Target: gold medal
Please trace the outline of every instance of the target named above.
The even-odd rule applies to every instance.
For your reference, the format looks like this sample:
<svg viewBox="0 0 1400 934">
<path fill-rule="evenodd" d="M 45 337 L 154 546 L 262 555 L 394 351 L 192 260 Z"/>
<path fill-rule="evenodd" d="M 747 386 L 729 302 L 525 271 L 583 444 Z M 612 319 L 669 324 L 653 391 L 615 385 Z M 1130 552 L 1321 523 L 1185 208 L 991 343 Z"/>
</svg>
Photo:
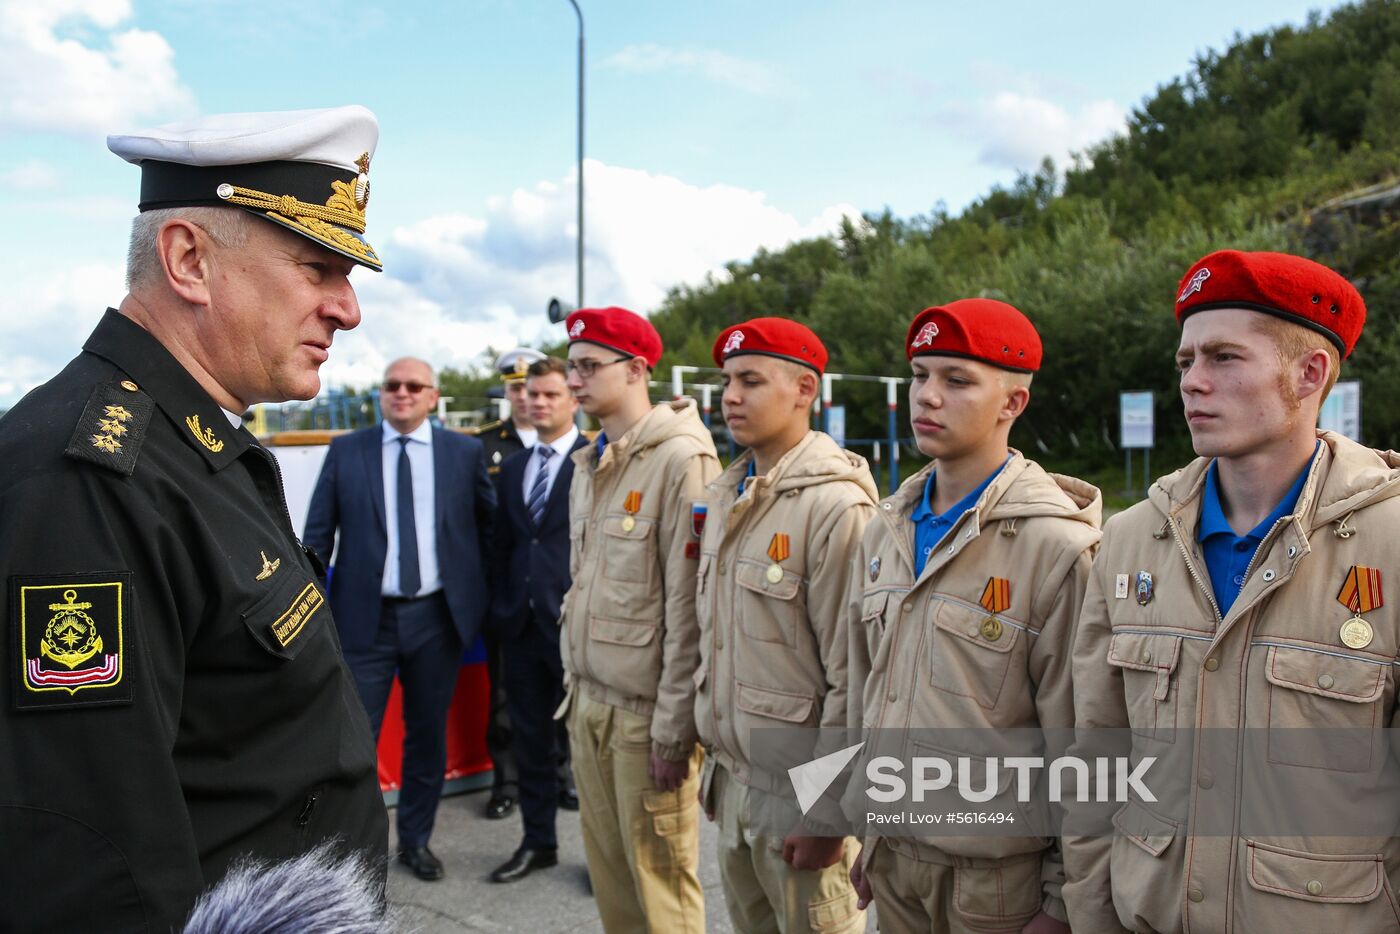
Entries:
<svg viewBox="0 0 1400 934">
<path fill-rule="evenodd" d="M 1371 643 L 1374 633 L 1371 625 L 1365 620 L 1358 616 L 1350 619 L 1343 623 L 1339 631 L 1341 641 L 1347 646 L 1353 649 L 1364 649 Z"/>
<path fill-rule="evenodd" d="M 782 568 L 779 564 L 774 563 L 768 567 L 765 575 L 768 582 L 776 584 L 782 581 L 784 577 L 784 572 Z"/>
<path fill-rule="evenodd" d="M 635 527 L 636 523 L 634 517 L 630 515 L 626 515 L 621 522 L 621 527 L 624 532 L 631 532 Z"/>
<path fill-rule="evenodd" d="M 1000 621 L 994 617 L 990 616 L 984 619 L 980 627 L 980 632 L 983 638 L 989 641 L 994 642 L 999 640 L 1003 632 L 1003 627 Z"/>
</svg>

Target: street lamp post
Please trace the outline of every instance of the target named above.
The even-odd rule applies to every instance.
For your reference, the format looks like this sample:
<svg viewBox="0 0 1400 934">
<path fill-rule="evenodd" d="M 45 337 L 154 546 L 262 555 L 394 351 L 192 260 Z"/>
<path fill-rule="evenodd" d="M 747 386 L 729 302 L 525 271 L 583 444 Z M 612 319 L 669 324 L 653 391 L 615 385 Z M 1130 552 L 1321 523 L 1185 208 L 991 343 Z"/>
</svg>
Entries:
<svg viewBox="0 0 1400 934">
<path fill-rule="evenodd" d="M 576 307 L 584 307 L 584 66 L 585 56 L 584 23 L 582 13 L 577 0 L 568 0 L 575 10 L 578 20 L 578 82 L 577 115 L 577 266 Z"/>
</svg>

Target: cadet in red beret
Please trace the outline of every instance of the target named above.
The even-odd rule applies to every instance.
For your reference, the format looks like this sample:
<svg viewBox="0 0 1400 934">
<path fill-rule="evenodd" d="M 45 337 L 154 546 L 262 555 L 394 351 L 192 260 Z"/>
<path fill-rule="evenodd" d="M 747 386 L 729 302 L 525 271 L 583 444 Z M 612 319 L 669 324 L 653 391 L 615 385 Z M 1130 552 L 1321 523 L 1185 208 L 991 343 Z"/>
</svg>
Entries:
<svg viewBox="0 0 1400 934">
<path fill-rule="evenodd" d="M 712 439 L 691 399 L 651 405 L 647 379 L 663 353 L 660 337 L 647 320 L 622 308 L 579 309 L 568 316 L 567 385 L 585 411 L 602 425 L 596 441 L 574 453 L 568 512 L 576 530 L 572 548 L 573 583 L 563 600 L 561 646 L 569 689 L 567 719 L 589 875 L 605 931 L 660 931 L 699 934 L 704 931 L 704 898 L 698 878 L 698 793 L 701 756 L 694 724 L 694 675 L 700 660 L 694 596 L 700 539 L 692 505 L 704 499 L 706 483 L 720 471 Z"/>
<path fill-rule="evenodd" d="M 712 762 L 700 794 L 708 817 L 719 822 L 718 846 L 722 885 L 735 931 L 832 932 L 864 931 L 865 923 L 849 879 L 858 842 L 840 833 L 824 836 L 801 826 L 761 834 L 750 821 L 752 787 L 764 791 L 785 785 L 788 776 L 756 765 L 751 729 L 783 726 L 844 727 L 848 703 L 845 655 L 849 621 L 845 611 L 861 589 L 850 573 L 851 562 L 879 494 L 865 459 L 841 449 L 829 435 L 809 428 L 828 354 L 815 332 L 793 320 L 765 316 L 726 328 L 716 339 L 712 357 L 723 369 L 722 411 L 734 440 L 748 449 L 706 490 L 697 599 L 703 678 L 697 685 L 696 724 Z"/>
<path fill-rule="evenodd" d="M 927 308 L 910 323 L 904 342 L 913 375 L 909 399 L 916 444 L 932 461 L 885 500 L 866 530 L 854 567 L 864 590 L 850 604 L 850 725 L 976 729 L 984 737 L 1019 730 L 1067 728 L 1074 722 L 1069 660 L 1074 626 L 1099 533 L 1100 491 L 1082 481 L 1049 473 L 1008 446 L 1009 429 L 1029 404 L 1031 380 L 1043 361 L 1040 337 L 1027 317 L 1008 303 L 978 298 Z M 877 901 L 882 930 L 896 932 L 987 930 L 1067 934 L 1066 911 L 1059 894 L 1064 875 L 1058 842 L 1045 843 L 1054 831 L 1017 827 L 1017 835 L 902 838 L 870 825 L 852 878 L 863 902 Z M 883 807 L 866 796 L 865 770 L 858 767 L 846 800 L 857 823 Z M 964 809 L 977 807 L 955 797 L 946 804 Z M 1010 755 L 1037 755 L 1028 748 Z"/>
<path fill-rule="evenodd" d="M 1392 567 L 1400 509 L 1400 459 L 1316 428 L 1320 407 L 1362 330 L 1367 310 L 1357 290 L 1335 271 L 1300 256 L 1225 250 L 1193 263 L 1169 298 L 1182 329 L 1176 360 L 1185 415 L 1198 459 L 1153 484 L 1148 497 L 1108 522 L 1085 599 L 1074 650 L 1076 717 L 1083 736 L 1102 735 L 1096 728 L 1131 728 L 1135 737 L 1190 744 L 1190 728 L 1205 727 L 1181 784 L 1197 793 L 1144 807 L 1130 802 L 1113 821 L 1152 845 L 1125 845 L 1108 837 L 1066 839 L 1069 880 L 1063 889 L 1075 930 L 1382 931 L 1396 927 L 1391 904 L 1370 906 L 1370 892 L 1400 884 L 1394 803 L 1361 804 L 1374 779 L 1367 771 L 1385 752 L 1365 730 L 1396 722 L 1393 663 L 1400 645 L 1400 615 L 1385 597 L 1381 568 Z M 1255 820 L 1250 837 L 1206 831 L 1191 813 L 1203 803 L 1228 813 L 1311 820 L 1285 828 Z M 1267 728 L 1268 756 L 1225 764 L 1246 741 L 1245 727 Z M 1305 730 L 1360 726 L 1344 744 Z M 1287 833 L 1286 849 L 1260 843 Z M 1298 775 L 1310 776 L 1302 787 L 1287 783 Z"/>
</svg>

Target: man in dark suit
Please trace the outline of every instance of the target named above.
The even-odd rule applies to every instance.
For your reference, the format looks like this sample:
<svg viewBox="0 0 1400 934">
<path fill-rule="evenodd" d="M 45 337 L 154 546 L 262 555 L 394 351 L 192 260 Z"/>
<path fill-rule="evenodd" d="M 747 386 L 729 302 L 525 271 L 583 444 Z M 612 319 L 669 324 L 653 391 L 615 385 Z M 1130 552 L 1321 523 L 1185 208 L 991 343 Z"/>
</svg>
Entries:
<svg viewBox="0 0 1400 934">
<path fill-rule="evenodd" d="M 491 621 L 503 648 L 505 683 L 519 780 L 524 839 L 512 858 L 492 873 L 493 882 L 512 882 L 557 862 L 556 811 L 565 788 L 556 771 L 560 758 L 560 736 L 552 715 L 563 698 L 563 675 L 559 644 L 559 610 L 569 585 L 569 490 L 573 469 L 571 454 L 587 443 L 573 423 L 578 404 L 566 386 L 564 361 L 547 357 L 530 365 L 526 382 L 530 418 L 538 434 L 536 445 L 505 458 L 498 481 L 499 498 L 491 557 L 494 581 Z"/>
<path fill-rule="evenodd" d="M 480 441 L 431 426 L 426 419 L 439 400 L 430 365 L 407 357 L 389 365 L 380 394 L 384 423 L 333 440 L 311 501 L 304 542 L 328 557 L 339 531 L 329 598 L 344 653 L 377 739 L 396 668 L 402 685 L 405 732 L 402 784 L 397 812 L 398 858 L 422 880 L 440 880 L 444 867 L 427 847 L 445 774 L 446 721 L 463 649 L 475 640 L 489 602 L 482 568 L 496 500 Z"/>
<path fill-rule="evenodd" d="M 484 445 L 488 473 L 496 484 L 498 503 L 501 497 L 499 484 L 501 465 L 507 456 L 535 446 L 537 433 L 529 418 L 525 382 L 529 364 L 544 358 L 544 354 L 531 348 L 517 347 L 498 356 L 494 364 L 502 382 L 501 392 L 508 403 L 508 416 L 480 426 L 472 432 Z M 513 811 L 518 790 L 518 775 L 512 747 L 511 727 L 505 690 L 503 653 L 497 636 L 492 627 L 487 627 L 484 637 L 490 683 L 490 700 L 485 741 L 493 766 L 493 785 L 483 814 L 489 819 L 503 819 Z"/>
</svg>

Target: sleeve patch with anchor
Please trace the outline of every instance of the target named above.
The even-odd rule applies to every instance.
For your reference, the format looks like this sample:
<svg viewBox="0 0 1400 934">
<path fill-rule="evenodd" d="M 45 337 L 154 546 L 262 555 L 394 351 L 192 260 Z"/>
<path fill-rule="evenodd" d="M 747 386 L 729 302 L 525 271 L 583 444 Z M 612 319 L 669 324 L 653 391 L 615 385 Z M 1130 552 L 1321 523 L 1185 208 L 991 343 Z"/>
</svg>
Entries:
<svg viewBox="0 0 1400 934">
<path fill-rule="evenodd" d="M 16 576 L 10 578 L 11 626 L 14 646 L 12 678 L 14 705 L 19 711 L 131 703 L 131 679 L 126 669 L 130 628 L 131 576 L 127 571 L 49 576 Z"/>
</svg>

